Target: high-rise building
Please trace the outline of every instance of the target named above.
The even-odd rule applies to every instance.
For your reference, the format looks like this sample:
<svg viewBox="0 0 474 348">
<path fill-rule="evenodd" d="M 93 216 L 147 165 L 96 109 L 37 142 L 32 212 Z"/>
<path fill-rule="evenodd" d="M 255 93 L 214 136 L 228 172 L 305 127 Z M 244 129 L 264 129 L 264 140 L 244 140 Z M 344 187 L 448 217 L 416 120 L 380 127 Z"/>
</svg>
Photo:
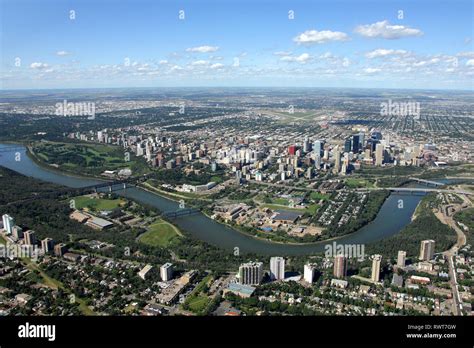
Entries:
<svg viewBox="0 0 474 348">
<path fill-rule="evenodd" d="M 242 264 L 239 268 L 239 280 L 240 284 L 247 285 L 258 285 L 261 281 L 263 277 L 263 263 L 259 262 L 251 262 Z"/>
<path fill-rule="evenodd" d="M 304 265 L 304 280 L 309 283 L 312 283 L 313 281 L 316 268 L 316 265 L 308 263 Z"/>
<path fill-rule="evenodd" d="M 365 145 L 365 134 L 364 132 L 360 132 L 359 135 L 359 150 L 364 149 Z"/>
<path fill-rule="evenodd" d="M 11 234 L 14 224 L 14 220 L 10 215 L 6 214 L 2 215 L 3 227 L 7 234 Z"/>
<path fill-rule="evenodd" d="M 323 156 L 324 145 L 324 141 L 320 140 L 316 140 L 313 144 L 313 151 L 316 155 Z"/>
<path fill-rule="evenodd" d="M 352 152 L 357 153 L 359 151 L 360 147 L 360 136 L 357 134 L 352 136 Z"/>
<path fill-rule="evenodd" d="M 383 163 L 383 158 L 384 158 L 383 154 L 384 150 L 384 146 L 382 144 L 378 143 L 377 145 L 376 143 L 375 154 L 375 165 L 377 166 L 381 166 Z"/>
<path fill-rule="evenodd" d="M 296 145 L 290 145 L 288 148 L 288 153 L 291 155 L 295 155 L 296 153 Z"/>
<path fill-rule="evenodd" d="M 14 227 L 13 225 L 12 234 L 13 238 L 17 241 L 23 238 L 23 229 L 19 226 L 15 225 Z"/>
<path fill-rule="evenodd" d="M 63 256 L 63 254 L 67 252 L 67 249 L 66 244 L 62 243 L 61 243 L 54 245 L 54 254 L 57 256 Z"/>
<path fill-rule="evenodd" d="M 397 265 L 397 266 L 402 268 L 405 267 L 406 259 L 406 251 L 404 251 L 400 250 L 399 252 L 398 250 Z"/>
<path fill-rule="evenodd" d="M 35 245 L 36 243 L 36 238 L 35 233 L 33 230 L 29 230 L 25 232 L 24 233 L 24 244 L 27 245 Z"/>
<path fill-rule="evenodd" d="M 336 255 L 334 259 L 334 268 L 333 272 L 334 276 L 338 278 L 342 278 L 346 276 L 347 272 L 347 258 L 343 255 Z"/>
<path fill-rule="evenodd" d="M 340 172 L 341 166 L 341 154 L 339 149 L 339 145 L 336 145 L 333 150 L 334 152 L 335 162 L 334 169 L 334 173 L 336 174 Z"/>
<path fill-rule="evenodd" d="M 280 280 L 285 278 L 285 259 L 282 257 L 272 257 L 270 260 L 270 278 L 273 280 Z"/>
<path fill-rule="evenodd" d="M 49 238 L 46 238 L 41 241 L 41 248 L 42 248 L 44 253 L 50 253 L 53 251 L 54 247 L 54 243 L 53 239 Z"/>
<path fill-rule="evenodd" d="M 380 276 L 380 272 L 382 256 L 377 254 L 378 255 L 373 255 L 372 265 L 371 280 L 375 282 L 379 282 Z"/>
<path fill-rule="evenodd" d="M 380 132 L 372 132 L 371 135 L 371 139 L 378 140 L 382 140 L 382 133 Z"/>
<path fill-rule="evenodd" d="M 166 263 L 160 267 L 160 274 L 162 281 L 168 281 L 172 279 L 173 275 L 173 265 L 170 263 Z"/>
<path fill-rule="evenodd" d="M 422 242 L 421 240 L 420 254 L 419 259 L 425 261 L 429 261 L 433 258 L 435 247 L 435 241 L 433 240 L 423 240 Z"/>
<path fill-rule="evenodd" d="M 318 170 L 320 169 L 321 163 L 321 156 L 319 155 L 315 155 L 314 160 L 315 164 L 315 168 Z"/>
<path fill-rule="evenodd" d="M 345 140 L 344 147 L 344 152 L 351 152 L 352 148 L 352 142 L 350 138 L 349 138 Z"/>
<path fill-rule="evenodd" d="M 303 152 L 306 153 L 310 151 L 310 145 L 309 141 L 307 137 L 305 137 L 303 144 Z"/>
</svg>

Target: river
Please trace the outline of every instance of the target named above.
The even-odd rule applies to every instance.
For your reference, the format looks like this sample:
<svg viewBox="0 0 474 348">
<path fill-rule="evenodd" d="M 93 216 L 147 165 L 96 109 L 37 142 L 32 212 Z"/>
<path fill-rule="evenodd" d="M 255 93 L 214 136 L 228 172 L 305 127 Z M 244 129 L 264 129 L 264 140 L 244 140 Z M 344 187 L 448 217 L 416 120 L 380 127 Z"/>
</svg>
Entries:
<svg viewBox="0 0 474 348">
<path fill-rule="evenodd" d="M 302 245 L 294 245 L 274 243 L 256 239 L 216 222 L 203 214 L 200 213 L 177 218 L 173 223 L 196 238 L 225 249 L 232 250 L 237 247 L 240 253 L 252 253 L 268 255 L 308 255 L 322 252 L 328 241 Z M 393 192 L 387 199 L 376 217 L 372 222 L 351 234 L 337 239 L 337 244 L 361 244 L 372 243 L 395 234 L 411 221 L 411 217 L 418 203 L 422 199 L 422 195 L 397 194 Z M 55 171 L 50 171 L 38 165 L 27 156 L 25 148 L 17 149 L 20 145 L 0 144 L 0 150 L 4 151 L 8 147 L 12 151 L 0 152 L 0 165 L 6 167 L 24 175 L 36 178 L 41 180 L 75 188 L 93 185 L 99 182 L 98 180 L 75 177 Z M 120 195 L 153 206 L 163 211 L 177 210 L 178 203 L 158 195 L 139 188 L 134 187 L 114 192 Z M 398 208 L 399 199 L 403 200 L 403 209 Z"/>
</svg>

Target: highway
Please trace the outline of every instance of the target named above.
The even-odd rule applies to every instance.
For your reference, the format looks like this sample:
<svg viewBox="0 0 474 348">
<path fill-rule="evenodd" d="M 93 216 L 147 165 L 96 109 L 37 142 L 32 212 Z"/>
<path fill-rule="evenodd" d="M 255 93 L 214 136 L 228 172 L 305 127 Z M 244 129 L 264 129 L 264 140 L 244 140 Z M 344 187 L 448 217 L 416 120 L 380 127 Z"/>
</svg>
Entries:
<svg viewBox="0 0 474 348">
<path fill-rule="evenodd" d="M 381 190 L 387 190 L 397 192 L 428 192 L 447 193 L 451 193 L 465 195 L 474 195 L 474 192 L 458 190 L 449 189 L 429 188 L 417 188 L 395 187 L 382 187 L 370 188 L 348 189 L 342 188 L 344 189 L 329 190 L 322 190 L 313 188 L 305 187 L 300 187 L 289 185 L 274 183 L 263 182 L 254 180 L 248 180 L 247 182 L 254 184 L 276 187 L 295 190 L 308 191 L 319 192 L 324 191 L 329 192 L 338 191 L 345 192 L 343 191 L 351 192 L 356 191 L 361 192 L 365 192 Z"/>
</svg>

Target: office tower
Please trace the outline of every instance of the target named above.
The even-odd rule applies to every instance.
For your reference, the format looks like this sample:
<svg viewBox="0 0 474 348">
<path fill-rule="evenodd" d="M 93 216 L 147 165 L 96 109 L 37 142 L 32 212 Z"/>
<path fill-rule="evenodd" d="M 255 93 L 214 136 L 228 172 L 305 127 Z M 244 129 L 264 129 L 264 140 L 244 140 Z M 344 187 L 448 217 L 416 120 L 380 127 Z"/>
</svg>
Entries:
<svg viewBox="0 0 474 348">
<path fill-rule="evenodd" d="M 307 137 L 305 137 L 303 144 L 303 152 L 306 153 L 310 151 L 310 146 L 309 141 Z"/>
<path fill-rule="evenodd" d="M 288 153 L 291 155 L 295 155 L 296 151 L 296 145 L 290 145 L 288 148 Z"/>
<path fill-rule="evenodd" d="M 11 234 L 14 224 L 14 220 L 10 215 L 6 214 L 5 213 L 2 217 L 3 223 L 3 227 L 6 232 L 6 234 Z"/>
<path fill-rule="evenodd" d="M 63 254 L 67 252 L 67 248 L 65 244 L 63 243 L 59 243 L 54 246 L 54 254 L 57 256 L 63 256 Z"/>
<path fill-rule="evenodd" d="M 435 245 L 435 241 L 433 240 L 422 240 L 421 243 L 420 254 L 419 259 L 424 261 L 428 261 L 432 259 L 434 254 Z"/>
<path fill-rule="evenodd" d="M 258 285 L 261 281 L 263 277 L 263 263 L 259 262 L 250 262 L 242 264 L 239 268 L 239 282 L 244 285 Z"/>
<path fill-rule="evenodd" d="M 378 143 L 376 146 L 375 151 L 375 165 L 377 166 L 381 166 L 383 162 L 383 157 L 384 147 L 382 144 Z"/>
<path fill-rule="evenodd" d="M 360 147 L 360 136 L 358 135 L 353 135 L 352 138 L 352 151 L 353 153 L 357 153 L 359 151 Z"/>
<path fill-rule="evenodd" d="M 404 251 L 400 250 L 399 252 L 398 250 L 397 265 L 397 266 L 402 268 L 405 267 L 406 259 L 406 251 Z"/>
<path fill-rule="evenodd" d="M 43 250 L 44 254 L 52 252 L 54 247 L 54 243 L 53 239 L 49 238 L 46 238 L 41 241 L 41 247 Z"/>
<path fill-rule="evenodd" d="M 314 160 L 316 169 L 318 169 L 319 171 L 321 164 L 321 156 L 318 154 L 317 156 L 316 154 Z"/>
<path fill-rule="evenodd" d="M 321 156 L 323 155 L 324 145 L 324 141 L 320 140 L 318 140 L 313 143 L 313 150 L 315 154 Z"/>
<path fill-rule="evenodd" d="M 352 146 L 352 142 L 350 138 L 349 138 L 345 140 L 344 147 L 344 152 L 351 152 Z"/>
<path fill-rule="evenodd" d="M 360 132 L 359 135 L 359 149 L 364 149 L 365 145 L 365 134 L 362 132 Z"/>
<path fill-rule="evenodd" d="M 377 140 L 382 140 L 382 133 L 380 132 L 372 132 L 371 137 L 372 139 Z"/>
<path fill-rule="evenodd" d="M 173 265 L 170 263 L 166 263 L 160 267 L 160 274 L 162 281 L 168 281 L 172 279 L 173 275 Z"/>
<path fill-rule="evenodd" d="M 304 265 L 304 280 L 309 283 L 312 283 L 313 281 L 316 268 L 317 267 L 313 264 L 312 264 L 309 263 Z"/>
<path fill-rule="evenodd" d="M 333 151 L 334 151 L 335 162 L 334 171 L 335 174 L 339 173 L 341 168 L 341 154 L 339 150 L 339 145 L 335 146 Z"/>
<path fill-rule="evenodd" d="M 382 256 L 377 254 L 378 255 L 373 255 L 372 265 L 372 269 L 371 280 L 375 282 L 379 282 L 380 276 L 380 271 Z"/>
<path fill-rule="evenodd" d="M 17 241 L 23 238 L 23 230 L 20 226 L 14 225 L 12 231 L 12 235 L 14 239 L 15 240 Z"/>
<path fill-rule="evenodd" d="M 270 278 L 273 280 L 280 280 L 285 278 L 285 259 L 282 257 L 272 257 L 270 260 Z"/>
<path fill-rule="evenodd" d="M 334 276 L 338 278 L 342 278 L 346 276 L 347 272 L 347 258 L 343 255 L 336 255 L 334 259 L 334 268 L 333 272 Z"/>
<path fill-rule="evenodd" d="M 340 174 L 341 173 L 342 175 L 346 175 L 347 173 L 347 167 L 348 167 L 346 163 L 344 162 L 342 165 Z"/>
<path fill-rule="evenodd" d="M 24 232 L 24 244 L 27 245 L 35 245 L 36 243 L 36 241 L 35 232 L 31 230 L 27 230 L 29 231 Z"/>
</svg>

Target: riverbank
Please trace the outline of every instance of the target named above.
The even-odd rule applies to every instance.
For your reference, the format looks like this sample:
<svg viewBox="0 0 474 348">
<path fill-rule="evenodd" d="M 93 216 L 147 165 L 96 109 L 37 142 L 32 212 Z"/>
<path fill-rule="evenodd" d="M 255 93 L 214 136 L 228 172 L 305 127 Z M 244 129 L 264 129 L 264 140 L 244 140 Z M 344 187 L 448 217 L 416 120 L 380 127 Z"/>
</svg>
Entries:
<svg viewBox="0 0 474 348">
<path fill-rule="evenodd" d="M 102 177 L 80 174 L 66 170 L 62 168 L 61 169 L 48 164 L 41 160 L 36 154 L 33 149 L 30 145 L 16 144 L 25 146 L 25 153 L 35 164 L 44 169 L 58 174 L 64 174 L 80 179 L 96 180 L 106 182 L 110 180 L 108 180 Z"/>
<path fill-rule="evenodd" d="M 370 219 L 364 224 L 359 225 L 354 231 L 329 238 L 301 242 L 296 240 L 299 237 L 287 236 L 282 236 L 275 234 L 270 236 L 280 240 L 273 239 L 263 236 L 253 234 L 237 226 L 232 225 L 219 220 L 213 220 L 222 225 L 224 225 L 242 234 L 257 240 L 269 243 L 274 243 L 282 245 L 307 246 L 318 245 L 330 241 L 337 240 L 355 233 L 360 229 L 370 224 L 374 220 L 388 196 L 379 204 L 379 206 L 376 213 L 372 215 Z M 27 148 L 27 153 L 32 160 L 38 165 L 47 170 L 50 170 L 57 173 L 69 175 L 79 178 L 92 179 L 106 182 L 106 180 L 93 176 L 78 175 L 62 168 L 61 169 L 53 167 L 45 163 L 37 156 L 32 147 L 28 145 Z M 164 198 L 169 199 L 175 202 L 186 201 L 194 199 L 186 196 L 175 193 L 164 191 L 146 182 L 136 185 L 141 189 Z M 207 213 L 201 211 L 206 217 L 211 218 Z"/>
<path fill-rule="evenodd" d="M 285 256 L 298 255 L 312 255 L 324 252 L 324 243 L 333 240 L 329 239 L 323 242 L 296 244 L 280 243 L 252 237 L 226 225 L 217 222 L 202 213 L 198 213 L 179 218 L 172 222 L 182 231 L 194 239 L 200 240 L 228 251 L 238 246 L 241 253 L 253 253 L 259 255 L 281 255 Z M 414 195 L 403 195 L 405 209 L 397 209 L 397 202 L 401 196 L 393 193 L 382 206 L 375 220 L 351 234 L 338 237 L 339 244 L 368 244 L 395 235 L 410 222 L 410 218 L 421 197 Z M 5 167 L 24 175 L 48 182 L 70 187 L 81 187 L 93 185 L 90 179 L 77 178 L 61 172 L 43 168 L 36 163 L 27 156 L 20 162 L 15 161 L 12 150 L 9 155 L 0 156 L 0 164 Z M 178 209 L 178 199 L 162 196 L 156 192 L 151 192 L 141 187 L 131 187 L 124 191 L 116 191 L 117 194 L 146 205 L 150 205 L 162 211 L 169 211 Z"/>
</svg>

